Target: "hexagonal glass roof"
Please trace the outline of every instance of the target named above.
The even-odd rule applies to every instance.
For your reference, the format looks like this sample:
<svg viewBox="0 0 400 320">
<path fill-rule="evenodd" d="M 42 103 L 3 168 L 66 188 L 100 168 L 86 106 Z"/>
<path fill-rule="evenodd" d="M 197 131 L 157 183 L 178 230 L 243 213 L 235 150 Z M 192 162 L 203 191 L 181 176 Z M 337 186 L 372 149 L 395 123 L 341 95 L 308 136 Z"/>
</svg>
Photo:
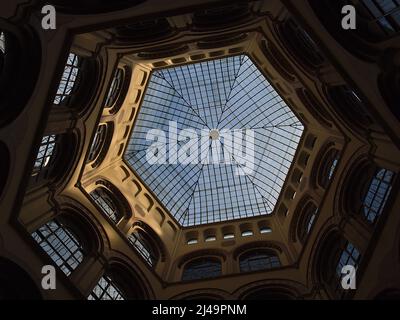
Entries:
<svg viewBox="0 0 400 320">
<path fill-rule="evenodd" d="M 152 73 L 124 158 L 142 180 L 183 227 L 269 214 L 273 212 L 302 135 L 304 127 L 294 114 L 248 56 L 242 55 L 157 70 Z"/>
</svg>

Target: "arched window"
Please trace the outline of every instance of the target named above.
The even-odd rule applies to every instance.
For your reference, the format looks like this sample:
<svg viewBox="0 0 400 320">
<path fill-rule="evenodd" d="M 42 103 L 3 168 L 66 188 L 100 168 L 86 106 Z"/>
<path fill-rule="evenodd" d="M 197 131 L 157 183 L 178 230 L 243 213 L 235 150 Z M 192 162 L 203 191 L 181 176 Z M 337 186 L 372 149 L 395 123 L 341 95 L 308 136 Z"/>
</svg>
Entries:
<svg viewBox="0 0 400 320">
<path fill-rule="evenodd" d="M 142 230 L 137 229 L 133 231 L 133 233 L 127 238 L 136 250 L 144 259 L 151 267 L 154 267 L 158 260 L 158 256 L 157 252 L 154 248 L 154 246 L 151 241 Z"/>
<path fill-rule="evenodd" d="M 117 206 L 113 196 L 112 195 L 109 191 L 103 188 L 98 188 L 96 189 L 89 194 L 101 210 L 110 220 L 116 224 L 122 219 L 123 215 L 121 211 Z"/>
<path fill-rule="evenodd" d="M 68 276 L 76 269 L 83 260 L 85 254 L 85 250 L 81 241 L 77 235 L 73 231 L 68 224 L 59 219 L 54 219 L 41 227 L 32 234 L 33 239 L 37 242 L 59 268 Z"/>
<path fill-rule="evenodd" d="M 271 269 L 275 268 L 280 267 L 280 261 L 278 256 L 272 252 L 267 250 L 257 249 L 258 250 L 253 250 L 245 253 L 240 256 L 239 260 L 240 272 L 247 272 L 261 270 Z"/>
<path fill-rule="evenodd" d="M 6 43 L 4 31 L 0 30 L 0 75 L 1 75 L 3 71 L 4 63 L 6 52 Z"/>
<path fill-rule="evenodd" d="M 31 174 L 30 187 L 37 187 L 43 183 L 47 183 L 60 181 L 63 176 L 71 172 L 70 168 L 76 159 L 77 154 L 75 153 L 77 140 L 73 133 L 63 133 L 59 134 L 50 134 L 43 136 L 38 147 Z"/>
<path fill-rule="evenodd" d="M 346 121 L 354 128 L 360 127 L 365 128 L 371 125 L 372 121 L 366 110 L 364 103 L 358 94 L 353 90 L 347 86 L 343 85 L 341 86 L 335 86 L 328 89 L 328 95 L 334 105 L 334 109 Z"/>
<path fill-rule="evenodd" d="M 357 271 L 361 261 L 361 254 L 358 248 L 352 243 L 343 237 L 337 229 L 325 236 L 318 249 L 315 261 L 316 273 L 317 277 L 315 280 L 323 285 L 327 291 L 328 294 L 334 298 L 339 298 L 346 294 L 352 294 L 347 290 L 343 290 L 341 282 L 343 276 L 342 271 L 343 266 L 349 265 L 353 266 Z"/>
<path fill-rule="evenodd" d="M 244 21 L 248 18 L 251 17 L 249 8 L 247 3 L 243 3 L 239 4 L 236 4 L 211 8 L 195 12 L 193 16 L 193 25 L 197 28 L 214 28 L 224 26 L 228 26 L 234 24 L 238 24 L 242 21 Z"/>
<path fill-rule="evenodd" d="M 346 244 L 341 250 L 339 259 L 337 263 L 336 270 L 336 274 L 340 280 L 341 276 L 342 278 L 342 268 L 347 265 L 350 265 L 356 268 L 357 268 L 361 256 L 359 251 L 352 243 L 348 242 Z"/>
<path fill-rule="evenodd" d="M 299 58 L 305 65 L 307 67 L 313 69 L 318 69 L 325 63 L 325 59 L 323 55 L 314 41 L 306 31 L 302 28 L 292 19 L 288 19 L 284 24 L 282 28 L 282 31 L 284 38 L 288 45 L 290 50 L 295 53 L 295 56 Z"/>
<path fill-rule="evenodd" d="M 0 30 L 0 53 L 4 55 L 6 51 L 5 35 L 3 31 Z"/>
<path fill-rule="evenodd" d="M 375 173 L 375 174 L 370 182 L 368 189 L 363 199 L 361 208 L 361 212 L 364 217 L 369 223 L 374 224 L 381 214 L 385 206 L 391 192 L 392 188 L 392 183 L 394 178 L 394 174 L 392 171 L 382 168 L 378 168 Z"/>
<path fill-rule="evenodd" d="M 400 0 L 366 0 L 352 1 L 356 3 L 358 11 L 363 19 L 359 19 L 362 26 L 361 30 L 365 31 L 369 35 L 373 34 L 380 39 L 392 36 L 400 31 Z"/>
<path fill-rule="evenodd" d="M 88 154 L 87 163 L 90 163 L 91 167 L 94 168 L 98 167 L 102 162 L 106 156 L 110 146 L 113 137 L 114 127 L 114 123 L 110 121 L 110 122 L 100 124 L 97 128 Z"/>
<path fill-rule="evenodd" d="M 88 300 L 125 300 L 125 299 L 121 291 L 113 280 L 110 276 L 106 274 L 106 275 L 102 276 L 90 295 L 89 294 Z"/>
<path fill-rule="evenodd" d="M 326 106 L 322 105 L 314 95 L 308 90 L 304 88 L 301 88 L 296 90 L 296 92 L 298 96 L 305 105 L 308 110 L 316 119 L 320 124 L 325 126 L 327 127 L 331 127 L 331 120 L 332 120 L 329 114 L 326 109 Z"/>
<path fill-rule="evenodd" d="M 87 299 L 90 300 L 144 300 L 148 298 L 148 293 L 143 279 L 132 266 L 124 264 L 123 262 L 113 260 L 108 263 L 107 269 L 101 277 L 98 282 L 89 295 Z"/>
<path fill-rule="evenodd" d="M 314 223 L 318 212 L 318 208 L 315 209 L 315 211 L 313 207 L 313 210 L 312 208 L 306 218 L 306 229 L 305 227 L 306 234 L 309 234 Z"/>
<path fill-rule="evenodd" d="M 3 72 L 4 64 L 5 66 L 6 54 L 6 39 L 5 34 L 0 28 L 0 77 Z"/>
<path fill-rule="evenodd" d="M 317 216 L 318 212 L 318 208 L 312 201 L 308 201 L 301 209 L 299 213 L 301 216 L 299 217 L 297 229 L 297 236 L 300 241 L 303 242 L 305 241 L 313 226 Z"/>
<path fill-rule="evenodd" d="M 144 20 L 122 26 L 117 27 L 116 30 L 118 40 L 123 42 L 140 41 L 148 42 L 156 39 L 160 39 L 166 37 L 171 34 L 173 30 L 169 22 L 166 18 L 159 18 L 152 20 Z"/>
<path fill-rule="evenodd" d="M 54 101 L 54 105 L 63 105 L 68 106 L 77 91 L 77 87 L 79 80 L 81 68 L 81 58 L 77 55 L 73 53 L 69 53 L 62 77 L 60 81 L 56 95 Z"/>
<path fill-rule="evenodd" d="M 89 153 L 88 162 L 94 161 L 97 157 L 99 154 L 105 142 L 107 134 L 107 126 L 106 124 L 103 124 L 99 125 L 96 131 L 95 136 L 90 149 Z"/>
<path fill-rule="evenodd" d="M 330 181 L 332 180 L 338 164 L 340 157 L 339 151 L 337 149 L 331 148 L 326 153 L 322 159 L 321 162 L 318 173 L 318 184 L 322 187 L 326 189 L 329 185 Z"/>
<path fill-rule="evenodd" d="M 43 136 L 38 153 L 36 157 L 32 174 L 33 177 L 37 176 L 43 173 L 47 169 L 51 167 L 52 162 L 55 157 L 57 140 L 58 136 L 54 135 Z"/>
<path fill-rule="evenodd" d="M 222 275 L 222 268 L 220 260 L 213 258 L 198 258 L 187 263 L 184 268 L 182 275 L 182 281 L 197 280 L 217 277 Z"/>
<path fill-rule="evenodd" d="M 333 283 L 336 283 L 335 291 L 340 295 L 344 292 L 341 284 L 341 280 L 343 276 L 342 270 L 344 266 L 353 266 L 357 270 L 361 257 L 359 250 L 351 243 L 347 242 L 344 246 L 339 252 L 340 253 L 339 258 L 336 265 L 336 274 L 335 272 Z"/>
<path fill-rule="evenodd" d="M 124 74 L 125 73 L 123 69 L 119 68 L 118 67 L 114 75 L 106 98 L 105 105 L 106 108 L 111 108 L 117 101 L 120 95 L 123 86 Z"/>
</svg>

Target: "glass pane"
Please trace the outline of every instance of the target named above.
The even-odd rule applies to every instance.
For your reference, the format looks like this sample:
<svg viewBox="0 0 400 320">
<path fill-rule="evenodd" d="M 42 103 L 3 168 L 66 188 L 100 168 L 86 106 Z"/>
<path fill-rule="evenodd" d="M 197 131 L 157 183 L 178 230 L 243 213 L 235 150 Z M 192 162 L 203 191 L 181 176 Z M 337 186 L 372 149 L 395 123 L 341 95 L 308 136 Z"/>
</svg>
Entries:
<svg viewBox="0 0 400 320">
<path fill-rule="evenodd" d="M 33 176 L 38 175 L 41 170 L 49 166 L 53 157 L 55 151 L 56 143 L 56 135 L 48 135 L 50 136 L 45 136 L 42 138 L 41 145 L 40 145 L 38 153 L 35 160 L 34 167 L 32 174 Z"/>
<path fill-rule="evenodd" d="M 199 259 L 194 261 L 187 264 L 184 269 L 182 276 L 182 281 L 203 279 L 217 277 L 222 274 L 221 263 L 217 261 L 206 259 Z"/>
<path fill-rule="evenodd" d="M 84 255 L 82 246 L 79 240 L 62 224 L 58 220 L 53 220 L 44 225 L 32 234 L 33 239 L 37 242 L 55 263 L 66 275 L 70 275 L 83 260 Z"/>
<path fill-rule="evenodd" d="M 259 270 L 270 269 L 275 268 L 280 266 L 280 262 L 278 257 L 261 251 L 261 252 L 256 251 L 248 254 L 244 254 L 240 259 L 240 271 L 243 272 L 255 271 Z"/>
<path fill-rule="evenodd" d="M 75 88 L 75 84 L 78 77 L 80 60 L 78 56 L 72 53 L 70 53 L 68 57 L 66 65 L 61 79 L 58 87 L 56 96 L 53 103 L 57 105 L 68 102 L 71 95 L 72 95 Z"/>
<path fill-rule="evenodd" d="M 378 218 L 381 214 L 386 204 L 388 198 L 390 194 L 392 187 L 391 183 L 393 179 L 394 174 L 392 171 L 380 168 L 376 172 L 370 183 L 368 190 L 365 195 L 361 209 L 362 213 L 368 222 L 372 224 L 375 223 Z"/>
<path fill-rule="evenodd" d="M 89 194 L 92 198 L 94 200 L 101 210 L 112 222 L 117 223 L 122 217 L 122 216 L 118 211 L 115 204 L 110 195 L 109 192 L 102 188 L 99 188 Z"/>
<path fill-rule="evenodd" d="M 105 102 L 106 107 L 110 107 L 115 103 L 118 98 L 120 90 L 122 86 L 122 84 L 124 72 L 123 70 L 118 68 L 113 78 L 108 94 L 106 100 L 106 104 Z"/>
<path fill-rule="evenodd" d="M 134 246 L 136 250 L 146 261 L 150 266 L 153 266 L 157 259 L 151 247 L 146 240 L 139 232 L 140 231 L 136 231 L 130 235 L 128 239 L 133 246 Z"/>
<path fill-rule="evenodd" d="M 124 300 L 124 298 L 122 294 L 118 288 L 109 276 L 103 276 L 99 281 L 95 288 L 93 290 L 91 294 L 89 295 L 88 300 Z"/>
<path fill-rule="evenodd" d="M 5 37 L 4 32 L 0 31 L 0 51 L 4 54 L 6 50 Z"/>
<path fill-rule="evenodd" d="M 273 87 L 248 57 L 243 55 L 153 71 L 125 156 L 126 160 L 182 226 L 189 226 L 269 214 L 273 212 L 303 132 L 303 126 Z M 150 130 L 162 130 L 168 137 L 172 124 L 176 123 L 177 132 L 192 128 L 196 135 L 191 141 L 190 155 L 195 155 L 197 149 L 198 155 L 193 162 L 187 164 L 171 159 L 171 153 L 178 152 L 189 143 L 187 137 L 166 139 L 166 148 L 161 148 L 163 139 L 152 141 L 146 137 Z M 150 152 L 159 158 L 170 159 L 165 163 L 152 164 L 147 159 Z M 244 167 L 251 162 L 246 155 L 253 160 L 254 167 L 251 174 L 246 174 Z M 238 138 L 234 146 L 229 142 L 234 136 L 234 129 Z M 250 132 L 254 132 L 254 143 L 248 142 Z"/>
</svg>

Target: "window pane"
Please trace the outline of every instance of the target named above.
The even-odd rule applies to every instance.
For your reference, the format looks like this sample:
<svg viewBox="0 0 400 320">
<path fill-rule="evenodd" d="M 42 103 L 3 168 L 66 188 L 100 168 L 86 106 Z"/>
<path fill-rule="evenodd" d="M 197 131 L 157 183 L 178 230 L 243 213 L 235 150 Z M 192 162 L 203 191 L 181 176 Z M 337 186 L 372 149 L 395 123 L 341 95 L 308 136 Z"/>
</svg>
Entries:
<svg viewBox="0 0 400 320">
<path fill-rule="evenodd" d="M 76 54 L 70 53 L 68 57 L 66 65 L 61 79 L 59 85 L 55 98 L 53 103 L 57 105 L 64 104 L 68 104 L 69 101 L 75 90 L 75 86 L 80 70 L 80 59 Z"/>
<path fill-rule="evenodd" d="M 337 265 L 336 272 L 338 277 L 340 278 L 342 277 L 342 273 L 341 273 L 343 266 L 347 265 L 351 265 L 357 269 L 361 257 L 358 250 L 352 243 L 348 242 L 345 247 L 342 251 Z"/>
<path fill-rule="evenodd" d="M 93 290 L 91 294 L 89 295 L 88 300 L 124 300 L 124 298 L 122 294 L 118 288 L 113 282 L 111 278 L 106 275 L 101 278 L 96 286 Z"/>
<path fill-rule="evenodd" d="M 90 193 L 90 195 L 95 202 L 100 208 L 103 213 L 114 223 L 118 223 L 122 216 L 118 211 L 118 210 L 112 198 L 109 193 L 109 192 L 102 188 L 99 188 Z"/>
<path fill-rule="evenodd" d="M 95 160 L 98 155 L 100 152 L 106 137 L 107 129 L 107 125 L 103 124 L 99 125 L 96 131 L 95 136 L 90 149 L 89 154 L 88 160 L 89 162 Z"/>
<path fill-rule="evenodd" d="M 256 251 L 246 254 L 242 255 L 240 259 L 240 271 L 243 272 L 255 271 L 259 270 L 270 269 L 280 267 L 280 263 L 279 258 L 275 255 L 260 251 Z"/>
<path fill-rule="evenodd" d="M 134 246 L 137 251 L 146 261 L 152 267 L 157 260 L 157 259 L 150 245 L 146 240 L 141 234 L 139 231 L 135 231 L 130 235 L 128 239 L 133 246 Z"/>
<path fill-rule="evenodd" d="M 361 209 L 362 213 L 368 222 L 372 224 L 376 222 L 377 219 L 381 214 L 385 206 L 391 191 L 392 187 L 392 182 L 394 175 L 392 171 L 385 169 L 379 168 L 376 172 L 370 183 L 367 193 L 365 195 Z"/>
<path fill-rule="evenodd" d="M 203 279 L 217 277 L 221 275 L 222 273 L 221 263 L 219 261 L 207 259 L 199 259 L 188 263 L 185 267 L 182 276 L 183 281 Z"/>
<path fill-rule="evenodd" d="M 31 235 L 33 238 L 42 248 L 63 272 L 68 276 L 83 260 L 84 254 L 82 245 L 78 239 L 74 236 L 72 232 L 65 227 L 62 223 L 56 220 L 53 220 L 44 225 Z"/>
<path fill-rule="evenodd" d="M 5 37 L 4 32 L 0 31 L 0 50 L 4 55 L 6 50 Z"/>
<path fill-rule="evenodd" d="M 371 16 L 371 23 L 374 23 L 378 25 L 382 31 L 383 35 L 392 35 L 400 30 L 400 19 L 399 21 L 400 13 L 400 4 L 398 0 L 360 0 L 364 6 L 368 11 Z"/>
<path fill-rule="evenodd" d="M 335 171 L 338 161 L 338 158 L 334 158 L 336 159 L 333 159 L 331 166 L 329 170 L 328 176 L 329 180 L 331 180 Z"/>
<path fill-rule="evenodd" d="M 41 170 L 49 166 L 54 155 L 56 146 L 56 140 L 57 136 L 55 135 L 51 135 L 47 136 L 43 136 L 36 159 L 34 164 L 34 168 L 31 176 L 35 176 L 39 174 Z"/>
<path fill-rule="evenodd" d="M 118 98 L 122 85 L 124 72 L 122 69 L 118 68 L 114 76 L 107 96 L 105 105 L 107 106 L 105 107 L 111 107 L 115 103 Z"/>
<path fill-rule="evenodd" d="M 316 210 L 312 209 L 310 210 L 314 210 L 310 213 L 309 212 L 309 216 L 306 226 L 306 232 L 308 235 L 314 223 L 316 216 L 318 212 L 318 208 L 314 209 Z"/>
</svg>

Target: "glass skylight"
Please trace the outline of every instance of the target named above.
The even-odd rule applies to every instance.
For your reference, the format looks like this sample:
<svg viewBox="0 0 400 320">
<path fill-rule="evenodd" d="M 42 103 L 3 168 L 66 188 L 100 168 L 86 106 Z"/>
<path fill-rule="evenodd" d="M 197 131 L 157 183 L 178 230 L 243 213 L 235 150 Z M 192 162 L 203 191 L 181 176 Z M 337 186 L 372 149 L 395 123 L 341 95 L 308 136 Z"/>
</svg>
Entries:
<svg viewBox="0 0 400 320">
<path fill-rule="evenodd" d="M 293 159 L 304 129 L 302 124 L 254 64 L 248 56 L 242 55 L 154 71 L 150 79 L 144 99 L 135 123 L 134 129 L 125 155 L 125 159 L 151 190 L 182 226 L 191 226 L 269 214 L 273 213 L 275 206 Z"/>
</svg>

